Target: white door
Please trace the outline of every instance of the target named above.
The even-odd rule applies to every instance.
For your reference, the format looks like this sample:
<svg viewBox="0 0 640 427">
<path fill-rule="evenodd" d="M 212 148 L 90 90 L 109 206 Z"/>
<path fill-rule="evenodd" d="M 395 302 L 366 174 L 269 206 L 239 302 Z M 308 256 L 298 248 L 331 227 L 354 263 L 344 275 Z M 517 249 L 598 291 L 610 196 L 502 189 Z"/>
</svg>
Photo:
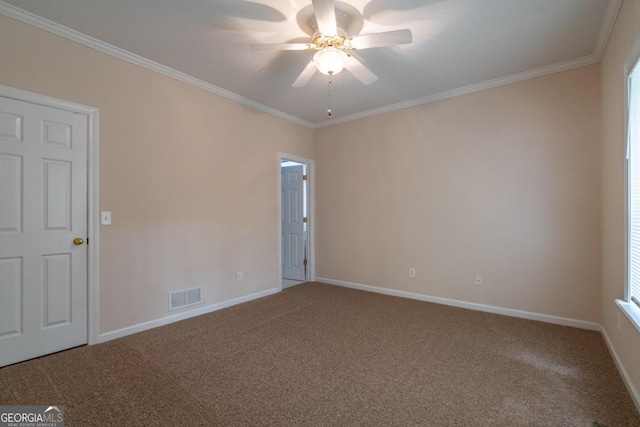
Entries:
<svg viewBox="0 0 640 427">
<path fill-rule="evenodd" d="M 283 279 L 287 279 L 301 281 L 305 280 L 304 249 L 305 240 L 304 237 L 304 224 L 303 220 L 304 210 L 304 184 L 303 177 L 304 171 L 302 165 L 281 167 L 281 171 L 282 229 L 282 271 Z"/>
<path fill-rule="evenodd" d="M 87 116 L 70 112 L 0 97 L 0 367 L 87 343 L 87 244 L 73 239 L 87 239 Z"/>
</svg>

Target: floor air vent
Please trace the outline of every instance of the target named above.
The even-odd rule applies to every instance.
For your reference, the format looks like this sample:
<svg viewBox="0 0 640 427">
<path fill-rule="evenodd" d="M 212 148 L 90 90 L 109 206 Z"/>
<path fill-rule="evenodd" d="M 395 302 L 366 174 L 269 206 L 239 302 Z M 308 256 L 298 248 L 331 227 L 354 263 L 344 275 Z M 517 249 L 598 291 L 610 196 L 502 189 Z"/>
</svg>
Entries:
<svg viewBox="0 0 640 427">
<path fill-rule="evenodd" d="M 198 304 L 202 302 L 202 288 L 194 288 L 186 290 L 169 293 L 169 311 L 192 305 Z"/>
</svg>

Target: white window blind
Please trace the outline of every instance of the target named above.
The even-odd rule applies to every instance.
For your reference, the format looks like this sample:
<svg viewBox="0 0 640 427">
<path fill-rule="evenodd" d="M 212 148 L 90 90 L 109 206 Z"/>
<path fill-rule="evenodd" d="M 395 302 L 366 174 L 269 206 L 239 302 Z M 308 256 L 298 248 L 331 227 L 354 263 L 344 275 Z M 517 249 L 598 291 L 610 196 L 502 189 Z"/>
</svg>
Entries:
<svg viewBox="0 0 640 427">
<path fill-rule="evenodd" d="M 640 67 L 637 63 L 629 78 L 628 154 L 629 158 L 628 182 L 629 198 L 628 238 L 629 252 L 629 299 L 640 308 Z"/>
</svg>

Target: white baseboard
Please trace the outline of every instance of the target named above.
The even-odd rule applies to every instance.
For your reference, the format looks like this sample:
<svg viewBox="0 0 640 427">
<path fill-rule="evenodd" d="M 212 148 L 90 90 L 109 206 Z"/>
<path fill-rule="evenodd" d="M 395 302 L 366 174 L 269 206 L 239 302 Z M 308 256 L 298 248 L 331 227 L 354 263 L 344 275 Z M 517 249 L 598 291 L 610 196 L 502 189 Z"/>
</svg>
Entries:
<svg viewBox="0 0 640 427">
<path fill-rule="evenodd" d="M 95 344 L 103 343 L 115 339 L 124 337 L 136 333 L 162 326 L 222 309 L 242 303 L 250 301 L 280 292 L 280 288 L 274 288 L 245 296 L 184 312 L 154 320 L 124 328 L 100 334 Z"/>
<path fill-rule="evenodd" d="M 485 312 L 538 321 L 596 331 L 601 331 L 601 325 L 597 323 L 537 313 L 492 306 L 475 303 L 432 296 L 360 284 L 324 278 L 317 277 L 316 281 L 343 287 L 361 290 L 393 296 L 446 305 L 462 308 Z"/>
<path fill-rule="evenodd" d="M 393 296 L 440 304 L 520 318 L 539 321 L 601 332 L 623 380 L 639 413 L 640 411 L 640 394 L 634 385 L 615 350 L 604 327 L 596 323 L 567 318 L 473 303 L 384 288 L 318 277 L 316 281 L 338 286 Z M 249 301 L 275 294 L 281 291 L 279 287 L 271 289 L 174 315 L 105 333 L 99 335 L 96 344 L 103 343 L 115 339 L 208 313 Z"/>
<path fill-rule="evenodd" d="M 624 382 L 639 413 L 640 413 L 640 394 L 635 386 L 631 380 L 624 366 L 618 356 L 605 328 L 601 326 L 601 332 L 604 338 L 610 352 L 614 360 L 620 374 Z"/>
<path fill-rule="evenodd" d="M 597 331 L 602 334 L 614 361 L 632 399 L 639 413 L 640 411 L 640 394 L 630 378 L 615 350 L 604 327 L 598 323 L 536 313 L 510 309 L 467 302 L 390 289 L 336 280 L 325 278 L 317 277 L 316 281 L 343 287 L 423 301 L 480 311 L 545 322 L 559 325 L 576 327 L 583 329 Z"/>
</svg>

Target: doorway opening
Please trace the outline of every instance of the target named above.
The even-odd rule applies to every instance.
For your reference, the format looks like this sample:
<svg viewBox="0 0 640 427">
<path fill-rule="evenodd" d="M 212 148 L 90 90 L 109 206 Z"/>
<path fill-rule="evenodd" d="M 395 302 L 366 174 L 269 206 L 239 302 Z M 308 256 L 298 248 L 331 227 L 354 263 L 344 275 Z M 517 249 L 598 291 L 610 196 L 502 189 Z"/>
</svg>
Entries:
<svg viewBox="0 0 640 427">
<path fill-rule="evenodd" d="M 280 160 L 280 271 L 281 285 L 283 289 L 312 280 L 311 234 L 310 183 L 310 178 L 312 166 L 311 161 L 281 154 Z"/>
</svg>

